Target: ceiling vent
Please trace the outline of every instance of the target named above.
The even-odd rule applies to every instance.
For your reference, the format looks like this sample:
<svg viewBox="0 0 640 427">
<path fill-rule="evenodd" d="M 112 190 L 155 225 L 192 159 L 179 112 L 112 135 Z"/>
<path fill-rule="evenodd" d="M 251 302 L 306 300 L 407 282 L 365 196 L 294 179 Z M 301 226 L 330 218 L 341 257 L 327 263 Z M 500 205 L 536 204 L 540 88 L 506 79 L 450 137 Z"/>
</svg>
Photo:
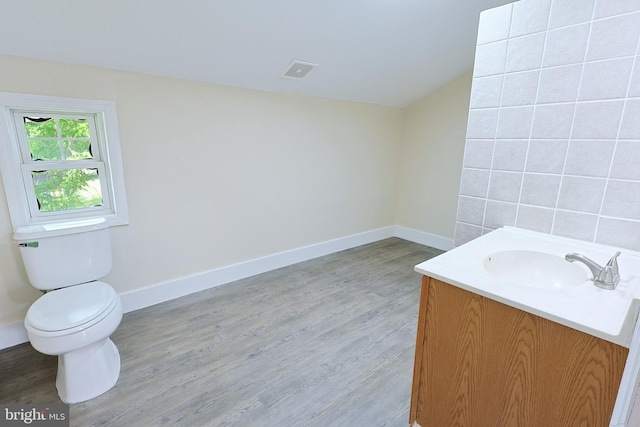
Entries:
<svg viewBox="0 0 640 427">
<path fill-rule="evenodd" d="M 293 60 L 289 65 L 283 76 L 288 78 L 301 79 L 303 78 L 319 64 L 311 63 L 297 60 Z"/>
</svg>

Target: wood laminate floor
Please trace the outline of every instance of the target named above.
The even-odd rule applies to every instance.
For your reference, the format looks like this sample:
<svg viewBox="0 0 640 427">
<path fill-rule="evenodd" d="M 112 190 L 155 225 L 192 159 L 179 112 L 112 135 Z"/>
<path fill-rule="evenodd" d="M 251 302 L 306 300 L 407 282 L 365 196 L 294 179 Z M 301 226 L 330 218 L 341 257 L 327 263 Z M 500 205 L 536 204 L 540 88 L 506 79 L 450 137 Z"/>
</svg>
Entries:
<svg viewBox="0 0 640 427">
<path fill-rule="evenodd" d="M 119 328 L 112 337 L 120 352 L 122 367 L 117 385 L 103 396 L 70 407 L 71 426 L 272 426 L 277 427 L 300 426 L 408 426 L 408 419 L 421 277 L 412 270 L 414 265 L 442 252 L 400 239 L 392 238 L 300 263 L 126 314 Z M 55 387 L 56 357 L 39 354 L 27 343 L 0 352 L 0 403 L 60 403 Z"/>
</svg>

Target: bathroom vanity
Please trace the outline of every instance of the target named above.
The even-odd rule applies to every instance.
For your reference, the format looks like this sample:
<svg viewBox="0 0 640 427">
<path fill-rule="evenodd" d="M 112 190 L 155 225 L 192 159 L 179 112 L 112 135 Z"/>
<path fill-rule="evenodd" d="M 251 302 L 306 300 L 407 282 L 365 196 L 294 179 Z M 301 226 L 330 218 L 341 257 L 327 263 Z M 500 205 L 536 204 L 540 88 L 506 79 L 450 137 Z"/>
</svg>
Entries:
<svg viewBox="0 0 640 427">
<path fill-rule="evenodd" d="M 423 273 L 410 416 L 410 423 L 424 427 L 437 426 L 623 426 L 630 413 L 638 383 L 638 369 L 640 337 L 634 334 L 638 311 L 638 275 L 640 271 L 640 257 L 634 251 L 624 251 L 619 259 L 621 279 L 615 291 L 594 287 L 591 271 L 585 266 L 565 261 L 564 254 L 578 252 L 604 264 L 615 252 L 614 248 L 505 227 L 416 266 L 416 271 Z"/>
</svg>

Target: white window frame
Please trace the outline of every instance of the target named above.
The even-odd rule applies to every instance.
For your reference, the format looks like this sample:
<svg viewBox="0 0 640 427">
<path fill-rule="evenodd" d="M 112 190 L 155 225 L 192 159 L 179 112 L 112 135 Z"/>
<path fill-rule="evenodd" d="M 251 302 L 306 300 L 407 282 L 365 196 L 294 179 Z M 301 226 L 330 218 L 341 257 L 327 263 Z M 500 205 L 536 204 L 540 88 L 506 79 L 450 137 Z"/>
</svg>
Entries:
<svg viewBox="0 0 640 427">
<path fill-rule="evenodd" d="M 110 225 L 124 225 L 129 223 L 115 102 L 21 94 L 5 93 L 0 92 L 0 167 L 10 214 L 14 231 L 21 227 L 41 225 L 92 218 L 105 218 Z M 49 213 L 37 212 L 33 209 L 37 204 L 30 174 L 24 157 L 28 150 L 26 138 L 21 133 L 24 127 L 16 120 L 23 112 L 36 113 L 43 115 L 81 115 L 94 117 L 98 152 L 94 152 L 94 158 L 100 163 L 99 172 L 103 202 L 103 206 L 96 208 L 76 209 Z M 65 169 L 69 163 L 62 162 L 60 168 Z M 77 160 L 73 163 L 81 165 L 82 160 Z"/>
</svg>

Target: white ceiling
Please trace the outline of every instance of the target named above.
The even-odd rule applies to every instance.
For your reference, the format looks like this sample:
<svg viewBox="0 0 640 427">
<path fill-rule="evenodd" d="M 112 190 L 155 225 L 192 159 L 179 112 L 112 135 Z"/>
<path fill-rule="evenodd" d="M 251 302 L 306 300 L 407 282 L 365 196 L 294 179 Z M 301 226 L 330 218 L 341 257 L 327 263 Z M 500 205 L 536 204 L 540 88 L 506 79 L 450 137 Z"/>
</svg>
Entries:
<svg viewBox="0 0 640 427">
<path fill-rule="evenodd" d="M 4 54 L 130 71 L 279 92 L 286 92 L 404 107 L 472 68 L 479 11 L 506 4 L 509 0 L 157 0 L 0 0 L 0 54 Z M 292 59 L 320 64 L 305 79 L 297 80 L 281 77 Z"/>
</svg>

